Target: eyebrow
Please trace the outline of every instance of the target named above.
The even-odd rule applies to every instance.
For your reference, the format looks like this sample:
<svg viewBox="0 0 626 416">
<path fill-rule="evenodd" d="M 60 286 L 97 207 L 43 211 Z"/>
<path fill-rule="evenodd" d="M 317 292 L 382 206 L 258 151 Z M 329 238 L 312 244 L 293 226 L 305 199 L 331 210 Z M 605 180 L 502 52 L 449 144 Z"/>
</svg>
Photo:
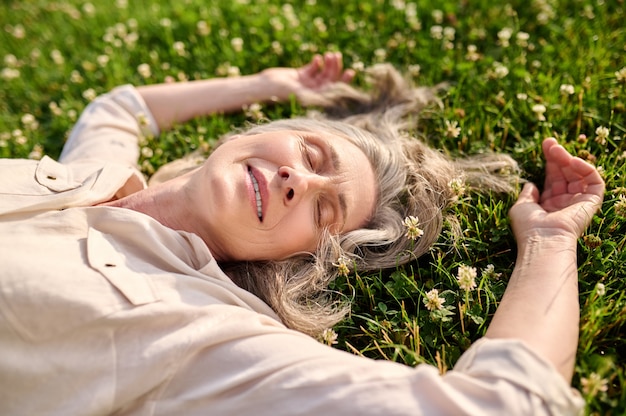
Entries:
<svg viewBox="0 0 626 416">
<path fill-rule="evenodd" d="M 336 172 L 341 170 L 341 162 L 338 154 L 335 148 L 331 144 L 327 142 L 330 153 L 332 163 L 334 171 Z M 346 199 L 344 193 L 339 193 L 338 196 L 339 203 L 344 225 L 347 221 L 347 206 Z"/>
</svg>

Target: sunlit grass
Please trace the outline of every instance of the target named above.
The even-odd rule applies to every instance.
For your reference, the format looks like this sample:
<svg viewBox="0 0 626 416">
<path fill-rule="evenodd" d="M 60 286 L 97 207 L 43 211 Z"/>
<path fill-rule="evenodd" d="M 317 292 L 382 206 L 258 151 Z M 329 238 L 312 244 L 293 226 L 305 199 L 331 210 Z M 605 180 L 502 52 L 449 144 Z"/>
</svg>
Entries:
<svg viewBox="0 0 626 416">
<path fill-rule="evenodd" d="M 0 7 L 0 157 L 40 158 L 43 153 L 57 156 L 77 116 L 93 97 L 123 83 L 141 84 L 251 73 L 273 65 L 295 66 L 307 62 L 316 51 L 342 50 L 347 65 L 359 69 L 381 61 L 392 62 L 420 84 L 450 83 L 442 97 L 443 107 L 429 109 L 417 132 L 423 140 L 455 156 L 492 150 L 508 152 L 521 163 L 528 179 L 541 183 L 543 165 L 539 144 L 544 137 L 554 136 L 571 152 L 598 166 L 607 182 L 606 202 L 579 247 L 581 306 L 581 336 L 574 384 L 586 397 L 589 413 L 618 415 L 626 412 L 623 327 L 626 320 L 625 278 L 626 156 L 624 111 L 626 82 L 624 7 L 623 0 L 513 1 L 503 5 L 488 1 L 360 1 L 308 0 L 291 5 L 277 1 L 96 1 L 5 1 Z M 389 359 L 413 365 L 430 362 L 443 370 L 451 368 L 462 352 L 484 333 L 514 266 L 515 248 L 506 214 L 515 196 L 488 196 L 465 192 L 454 209 L 463 231 L 462 239 L 454 241 L 447 229 L 430 252 L 402 269 L 366 275 L 352 275 L 334 285 L 355 303 L 352 316 L 337 327 L 337 347 L 372 357 Z M 209 149 L 222 133 L 260 117 L 272 119 L 304 113 L 294 102 L 231 116 L 218 115 L 196 120 L 158 138 L 147 138 L 142 144 L 141 168 L 148 175 L 160 165 L 197 148 Z M 476 288 L 466 291 L 458 287 L 457 270 L 464 265 L 476 268 Z M 423 299 L 433 288 L 444 301 L 440 310 L 429 311 Z"/>
</svg>

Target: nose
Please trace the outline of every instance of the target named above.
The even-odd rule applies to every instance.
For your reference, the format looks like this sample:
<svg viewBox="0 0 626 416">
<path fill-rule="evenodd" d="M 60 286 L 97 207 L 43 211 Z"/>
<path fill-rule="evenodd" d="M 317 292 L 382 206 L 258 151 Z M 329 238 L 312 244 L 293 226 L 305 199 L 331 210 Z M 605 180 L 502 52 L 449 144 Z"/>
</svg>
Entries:
<svg viewBox="0 0 626 416">
<path fill-rule="evenodd" d="M 287 166 L 283 166 L 279 168 L 278 172 L 281 179 L 281 186 L 286 204 L 287 203 L 291 203 L 300 199 L 308 193 L 317 193 L 324 189 L 326 182 L 322 176 L 311 172 L 295 169 Z"/>
</svg>

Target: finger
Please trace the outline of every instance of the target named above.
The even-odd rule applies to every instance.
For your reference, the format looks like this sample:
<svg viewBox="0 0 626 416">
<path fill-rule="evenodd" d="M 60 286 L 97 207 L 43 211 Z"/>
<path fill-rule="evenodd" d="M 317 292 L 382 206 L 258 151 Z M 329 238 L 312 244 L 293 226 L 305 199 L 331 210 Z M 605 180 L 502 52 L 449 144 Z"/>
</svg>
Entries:
<svg viewBox="0 0 626 416">
<path fill-rule="evenodd" d="M 544 185 L 544 191 L 541 197 L 542 202 L 555 195 L 560 195 L 568 192 L 570 184 L 580 180 L 581 176 L 575 173 L 571 167 L 571 163 L 575 158 L 570 154 L 553 138 L 547 138 L 542 144 L 542 146 L 546 160 L 546 175 Z"/>
<path fill-rule="evenodd" d="M 572 193 L 586 193 L 603 197 L 604 193 L 605 185 L 603 178 L 595 167 L 579 158 L 573 158 L 571 165 L 571 169 L 577 173 L 580 177 L 580 179 L 571 183 L 568 190 Z"/>
<path fill-rule="evenodd" d="M 323 64 L 323 58 L 320 54 L 315 54 L 310 63 L 308 64 L 306 72 L 308 76 L 312 77 L 316 75 L 322 68 Z"/>
<path fill-rule="evenodd" d="M 537 186 L 530 182 L 526 182 L 521 191 L 515 204 L 513 205 L 518 205 L 526 203 L 537 203 L 539 199 L 539 192 Z"/>
<path fill-rule="evenodd" d="M 557 140 L 553 137 L 549 137 L 545 139 L 544 139 L 542 143 L 542 149 L 545 156 L 549 153 L 549 149 L 555 145 L 559 145 L 558 144 Z"/>
<path fill-rule="evenodd" d="M 600 175 L 595 167 L 589 163 L 577 157 L 571 161 L 570 166 L 571 170 L 580 176 L 585 177 L 589 177 L 589 179 L 595 178 L 596 181 L 603 181 Z"/>
<path fill-rule="evenodd" d="M 341 52 L 335 52 L 334 55 L 335 60 L 336 64 L 336 69 L 337 71 L 335 75 L 335 80 L 338 80 L 343 72 L 343 57 Z"/>
<path fill-rule="evenodd" d="M 334 81 L 338 79 L 341 72 L 341 66 L 338 60 L 337 54 L 332 52 L 328 52 L 325 54 L 324 71 L 323 76 L 324 80 L 329 81 Z"/>
<path fill-rule="evenodd" d="M 554 145 L 549 150 L 547 157 L 548 161 L 553 162 L 558 169 L 559 170 L 558 177 L 562 177 L 569 183 L 579 182 L 587 177 L 590 181 L 601 182 L 602 180 L 596 169 L 591 165 L 581 159 L 570 154 L 560 145 Z"/>
<path fill-rule="evenodd" d="M 341 82 L 347 83 L 351 83 L 353 80 L 356 74 L 356 71 L 352 69 L 348 69 L 344 71 L 341 77 Z"/>
</svg>

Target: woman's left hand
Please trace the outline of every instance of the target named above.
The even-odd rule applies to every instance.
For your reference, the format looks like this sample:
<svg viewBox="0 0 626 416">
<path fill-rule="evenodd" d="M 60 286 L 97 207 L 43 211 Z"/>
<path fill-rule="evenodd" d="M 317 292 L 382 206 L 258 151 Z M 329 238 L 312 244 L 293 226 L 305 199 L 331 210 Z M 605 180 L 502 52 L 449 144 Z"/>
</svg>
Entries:
<svg viewBox="0 0 626 416">
<path fill-rule="evenodd" d="M 544 141 L 542 145 L 543 151 L 546 158 L 546 175 L 543 193 L 539 194 L 537 187 L 528 182 L 521 193 L 517 202 L 510 211 L 513 230 L 519 244 L 534 236 L 549 236 L 566 235 L 575 239 L 581 235 L 590 223 L 594 214 L 601 206 L 605 187 L 604 182 L 596 168 L 577 157 L 570 155 L 553 137 Z"/>
<path fill-rule="evenodd" d="M 318 103 L 321 98 L 320 92 L 330 85 L 339 82 L 350 83 L 354 77 L 355 71 L 351 69 L 343 70 L 343 60 L 340 52 L 328 52 L 323 55 L 315 55 L 311 62 L 299 68 L 272 68 L 262 71 L 261 75 L 265 77 L 271 85 L 275 87 L 276 92 L 275 97 L 281 101 L 286 100 L 293 94 L 302 105 L 309 105 Z"/>
</svg>

